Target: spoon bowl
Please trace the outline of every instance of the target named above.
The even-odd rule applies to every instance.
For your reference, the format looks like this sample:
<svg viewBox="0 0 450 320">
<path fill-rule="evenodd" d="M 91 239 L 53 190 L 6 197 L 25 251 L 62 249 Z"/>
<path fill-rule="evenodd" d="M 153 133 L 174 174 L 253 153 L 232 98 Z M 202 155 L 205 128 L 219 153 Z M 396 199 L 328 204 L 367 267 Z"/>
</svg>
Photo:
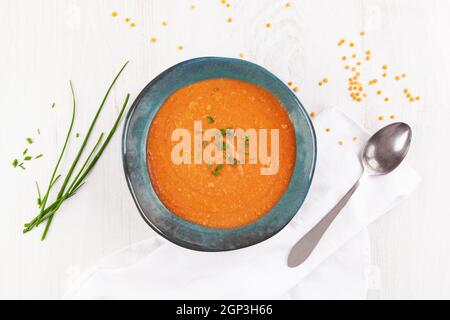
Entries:
<svg viewBox="0 0 450 320">
<path fill-rule="evenodd" d="M 397 122 L 384 127 L 374 134 L 368 141 L 362 153 L 362 162 L 366 173 L 376 175 L 381 175 L 389 173 L 398 167 L 408 152 L 412 136 L 412 131 L 409 125 L 401 122 Z"/>
</svg>

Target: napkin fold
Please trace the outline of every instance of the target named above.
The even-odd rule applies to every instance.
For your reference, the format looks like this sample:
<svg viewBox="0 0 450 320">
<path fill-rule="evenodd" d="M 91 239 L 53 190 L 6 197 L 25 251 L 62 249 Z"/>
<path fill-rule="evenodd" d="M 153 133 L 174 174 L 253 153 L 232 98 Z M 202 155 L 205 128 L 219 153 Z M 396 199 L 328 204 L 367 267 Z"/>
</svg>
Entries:
<svg viewBox="0 0 450 320">
<path fill-rule="evenodd" d="M 234 251 L 209 253 L 193 251 L 179 247 L 157 236 L 153 238 L 124 249 L 108 257 L 82 276 L 78 286 L 71 288 L 65 297 L 71 299 L 286 299 L 364 299 L 366 295 L 370 260 L 370 247 L 366 226 L 402 201 L 418 186 L 420 179 L 417 173 L 405 163 L 388 175 L 368 178 L 358 189 L 331 226 L 307 261 L 296 268 L 288 268 L 287 257 L 294 243 L 321 220 L 356 181 L 362 172 L 359 155 L 370 134 L 336 109 L 326 109 L 314 119 L 318 148 L 315 176 L 308 195 L 300 211 L 284 229 L 273 237 L 257 245 Z"/>
</svg>

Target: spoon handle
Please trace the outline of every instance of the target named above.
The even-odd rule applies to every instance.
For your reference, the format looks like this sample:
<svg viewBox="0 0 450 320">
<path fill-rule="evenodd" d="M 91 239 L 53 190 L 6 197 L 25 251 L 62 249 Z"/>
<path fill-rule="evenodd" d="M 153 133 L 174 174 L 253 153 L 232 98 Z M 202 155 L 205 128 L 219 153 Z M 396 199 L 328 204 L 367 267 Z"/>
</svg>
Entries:
<svg viewBox="0 0 450 320">
<path fill-rule="evenodd" d="M 342 209 L 347 203 L 355 191 L 356 191 L 365 175 L 363 174 L 347 193 L 343 197 L 330 211 L 327 215 L 322 218 L 315 226 L 298 241 L 291 250 L 288 257 L 288 266 L 292 268 L 297 266 L 303 263 L 310 255 L 317 245 L 328 228 Z"/>
</svg>

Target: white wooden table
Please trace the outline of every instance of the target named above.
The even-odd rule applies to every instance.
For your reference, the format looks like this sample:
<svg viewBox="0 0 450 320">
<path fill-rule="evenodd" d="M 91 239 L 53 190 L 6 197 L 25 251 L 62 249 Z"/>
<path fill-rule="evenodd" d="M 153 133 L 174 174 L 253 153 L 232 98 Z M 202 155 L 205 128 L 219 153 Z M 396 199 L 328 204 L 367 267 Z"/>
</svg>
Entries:
<svg viewBox="0 0 450 320">
<path fill-rule="evenodd" d="M 372 131 L 388 123 L 392 114 L 395 119 L 408 122 L 414 129 L 414 143 L 408 160 L 424 178 L 420 189 L 407 201 L 370 227 L 373 250 L 373 272 L 380 275 L 380 284 L 369 293 L 369 298 L 450 298 L 450 237 L 449 180 L 450 94 L 448 78 L 450 74 L 450 1 L 401 0 L 291 1 L 291 7 L 285 8 L 286 1 L 264 0 L 230 0 L 230 9 L 218 0 L 166 1 L 147 0 L 115 1 L 1 0 L 0 5 L 0 164 L 1 212 L 0 235 L 0 298 L 59 298 L 78 275 L 104 256 L 122 247 L 154 235 L 138 214 L 125 184 L 120 155 L 120 132 L 116 135 L 87 184 L 74 201 L 68 201 L 55 219 L 45 243 L 39 241 L 42 229 L 23 236 L 20 227 L 36 213 L 34 180 L 45 182 L 64 138 L 70 112 L 69 78 L 74 81 L 79 104 L 75 130 L 83 134 L 109 82 L 122 63 L 129 59 L 131 63 L 116 87 L 98 124 L 98 129 L 108 130 L 126 93 L 131 92 L 134 98 L 148 81 L 171 65 L 189 58 L 212 55 L 244 58 L 267 67 L 285 81 L 293 81 L 299 88 L 298 95 L 308 110 L 317 112 L 329 105 L 338 107 Z M 349 98 L 346 65 L 363 58 L 363 79 L 378 78 L 382 95 L 378 96 L 373 88 L 368 88 L 368 98 L 357 104 Z M 36 141 L 30 148 L 31 153 L 44 153 L 44 157 L 27 165 L 27 170 L 12 169 L 10 162 L 22 153 L 29 135 Z M 422 97 L 420 101 L 410 103 L 404 98 L 403 87 Z M 406 71 L 407 77 L 396 82 L 392 76 Z M 381 77 L 383 63 L 388 65 L 388 78 Z M 321 88 L 317 83 L 326 76 L 330 82 Z M 371 61 L 364 61 L 365 50 L 371 50 Z M 79 139 L 70 145 L 69 156 L 73 154 Z M 341 48 L 336 44 L 341 38 L 348 40 Z M 128 17 L 135 24 L 134 28 L 123 20 Z M 348 45 L 350 40 L 356 44 L 352 49 Z M 56 108 L 50 109 L 51 102 L 56 102 Z M 359 56 L 352 60 L 353 51 Z M 340 61 L 345 54 L 348 61 Z M 381 114 L 386 120 L 377 120 Z"/>
</svg>

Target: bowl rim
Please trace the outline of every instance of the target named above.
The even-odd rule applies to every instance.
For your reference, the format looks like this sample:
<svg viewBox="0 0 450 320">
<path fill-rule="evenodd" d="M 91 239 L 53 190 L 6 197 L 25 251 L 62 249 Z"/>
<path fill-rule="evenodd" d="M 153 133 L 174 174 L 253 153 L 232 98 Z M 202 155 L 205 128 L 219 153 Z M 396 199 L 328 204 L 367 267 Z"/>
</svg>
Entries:
<svg viewBox="0 0 450 320">
<path fill-rule="evenodd" d="M 122 162 L 124 173 L 128 188 L 139 213 L 145 222 L 158 234 L 167 240 L 177 245 L 190 250 L 208 252 L 217 252 L 237 250 L 252 246 L 263 242 L 271 238 L 284 229 L 297 214 L 304 202 L 310 190 L 316 168 L 317 156 L 317 140 L 314 127 L 308 113 L 299 99 L 285 83 L 270 71 L 263 67 L 255 63 L 245 60 L 234 58 L 214 56 L 205 56 L 185 60 L 175 64 L 161 72 L 150 81 L 140 92 L 130 107 L 124 120 L 121 151 Z M 311 160 L 311 167 L 307 175 L 309 179 L 306 189 L 305 195 L 302 201 L 298 201 L 295 207 L 296 212 L 290 219 L 286 219 L 283 227 L 259 241 L 240 246 L 236 248 L 216 249 L 205 248 L 200 246 L 195 247 L 189 242 L 176 238 L 170 236 L 165 233 L 146 216 L 140 202 L 132 183 L 126 157 L 127 152 L 127 135 L 129 131 L 130 122 L 136 109 L 139 105 L 141 100 L 152 86 L 163 78 L 173 70 L 183 65 L 195 62 L 210 61 L 212 60 L 235 62 L 250 65 L 251 67 L 259 69 L 275 81 L 280 83 L 283 86 L 288 89 L 289 97 L 294 100 L 300 111 L 304 115 L 311 138 L 312 149 Z M 164 204 L 160 200 L 165 209 L 173 214 Z M 146 140 L 148 139 L 148 132 L 147 135 Z M 285 196 L 283 195 L 279 201 Z"/>
</svg>

